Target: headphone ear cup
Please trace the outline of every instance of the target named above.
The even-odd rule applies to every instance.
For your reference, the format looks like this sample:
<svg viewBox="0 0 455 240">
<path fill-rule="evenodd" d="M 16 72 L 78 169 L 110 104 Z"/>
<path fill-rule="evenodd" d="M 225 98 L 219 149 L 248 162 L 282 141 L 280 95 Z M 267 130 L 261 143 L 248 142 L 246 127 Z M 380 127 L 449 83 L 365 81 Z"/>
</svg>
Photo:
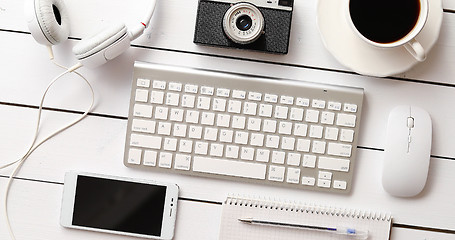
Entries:
<svg viewBox="0 0 455 240">
<path fill-rule="evenodd" d="M 27 19 L 27 23 L 32 35 L 38 43 L 45 45 L 55 45 L 64 41 L 68 38 L 70 30 L 68 12 L 64 3 L 62 0 L 25 0 L 25 14 Z"/>
<path fill-rule="evenodd" d="M 73 52 L 77 59 L 81 61 L 83 65 L 91 67 L 95 67 L 100 65 L 114 58 L 122 53 L 128 49 L 130 45 L 130 39 L 129 39 L 126 26 L 123 24 L 117 24 L 107 28 L 93 36 L 84 39 L 73 47 Z"/>
</svg>

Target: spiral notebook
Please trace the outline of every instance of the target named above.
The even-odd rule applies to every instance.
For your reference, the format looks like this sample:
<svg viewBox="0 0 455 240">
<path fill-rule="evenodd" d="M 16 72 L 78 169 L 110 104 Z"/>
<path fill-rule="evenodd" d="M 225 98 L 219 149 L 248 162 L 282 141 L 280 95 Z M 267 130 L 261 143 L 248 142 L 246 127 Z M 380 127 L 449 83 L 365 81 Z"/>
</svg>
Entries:
<svg viewBox="0 0 455 240">
<path fill-rule="evenodd" d="M 342 227 L 353 228 L 359 231 L 368 231 L 368 240 L 389 240 L 392 218 L 390 214 L 350 209 L 320 206 L 313 204 L 303 204 L 271 201 L 263 199 L 253 199 L 237 197 L 228 197 L 223 204 L 222 216 L 219 239 L 222 240 L 323 240 L 352 240 L 357 239 L 352 236 L 335 234 L 331 232 L 266 225 L 244 223 L 238 219 L 245 218 L 282 223 L 324 227 Z"/>
</svg>

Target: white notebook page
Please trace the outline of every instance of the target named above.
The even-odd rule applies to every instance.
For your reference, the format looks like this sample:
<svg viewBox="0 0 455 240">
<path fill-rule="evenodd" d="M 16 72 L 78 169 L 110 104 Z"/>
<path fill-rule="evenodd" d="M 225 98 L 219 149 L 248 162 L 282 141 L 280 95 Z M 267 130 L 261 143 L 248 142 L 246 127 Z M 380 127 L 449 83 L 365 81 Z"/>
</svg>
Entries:
<svg viewBox="0 0 455 240">
<path fill-rule="evenodd" d="M 342 235 L 319 231 L 282 227 L 251 224 L 243 223 L 238 220 L 240 218 L 251 218 L 261 220 L 276 222 L 327 227 L 345 227 L 354 228 L 358 231 L 368 231 L 368 240 L 388 240 L 390 235 L 391 219 L 391 215 L 364 212 L 357 210 L 352 210 L 320 207 L 313 205 L 304 205 L 290 204 L 260 200 L 255 200 L 243 198 L 228 198 L 223 205 L 223 208 L 219 240 L 279 240 L 277 239 L 289 240 L 351 240 L 356 239 L 351 236 Z"/>
</svg>

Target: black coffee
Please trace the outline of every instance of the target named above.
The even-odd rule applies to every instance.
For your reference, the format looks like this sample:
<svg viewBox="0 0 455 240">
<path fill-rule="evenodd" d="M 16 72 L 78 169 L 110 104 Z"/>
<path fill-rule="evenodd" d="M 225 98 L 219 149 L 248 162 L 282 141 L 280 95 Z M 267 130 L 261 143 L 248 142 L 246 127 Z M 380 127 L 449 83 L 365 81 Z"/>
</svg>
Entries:
<svg viewBox="0 0 455 240">
<path fill-rule="evenodd" d="M 399 40 L 406 36 L 416 25 L 420 11 L 420 0 L 350 0 L 349 8 L 352 21 L 357 29 L 363 36 L 372 41 L 379 43 L 391 43 Z"/>
</svg>

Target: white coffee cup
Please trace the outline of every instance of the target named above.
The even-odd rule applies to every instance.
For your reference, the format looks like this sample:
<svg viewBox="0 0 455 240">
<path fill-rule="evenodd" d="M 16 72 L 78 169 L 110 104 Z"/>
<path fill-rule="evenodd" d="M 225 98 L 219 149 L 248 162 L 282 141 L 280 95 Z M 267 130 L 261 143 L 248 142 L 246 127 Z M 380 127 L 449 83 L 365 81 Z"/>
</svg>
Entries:
<svg viewBox="0 0 455 240">
<path fill-rule="evenodd" d="M 357 36 L 366 42 L 376 47 L 384 49 L 400 47 L 405 47 L 410 54 L 418 61 L 423 62 L 426 58 L 426 54 L 425 50 L 420 43 L 416 40 L 416 36 L 421 32 L 425 25 L 427 21 L 428 15 L 428 10 L 429 0 L 415 0 L 420 2 L 420 9 L 418 17 L 413 28 L 404 36 L 396 41 L 383 43 L 371 40 L 363 35 L 357 28 L 352 19 L 350 9 L 350 4 L 351 0 L 344 0 L 345 4 L 344 8 L 346 16 L 348 23 Z"/>
</svg>

